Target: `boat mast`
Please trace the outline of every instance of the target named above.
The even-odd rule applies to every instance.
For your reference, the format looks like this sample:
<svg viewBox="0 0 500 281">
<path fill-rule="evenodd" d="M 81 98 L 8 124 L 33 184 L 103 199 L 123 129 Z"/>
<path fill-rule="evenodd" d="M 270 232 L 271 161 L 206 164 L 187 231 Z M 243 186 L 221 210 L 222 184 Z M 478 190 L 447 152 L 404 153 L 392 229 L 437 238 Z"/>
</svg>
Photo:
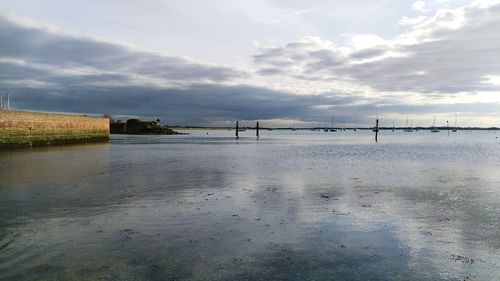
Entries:
<svg viewBox="0 0 500 281">
<path fill-rule="evenodd" d="M 452 128 L 452 132 L 457 132 L 458 131 L 457 122 L 457 114 L 455 111 L 455 125 L 453 129 Z"/>
</svg>

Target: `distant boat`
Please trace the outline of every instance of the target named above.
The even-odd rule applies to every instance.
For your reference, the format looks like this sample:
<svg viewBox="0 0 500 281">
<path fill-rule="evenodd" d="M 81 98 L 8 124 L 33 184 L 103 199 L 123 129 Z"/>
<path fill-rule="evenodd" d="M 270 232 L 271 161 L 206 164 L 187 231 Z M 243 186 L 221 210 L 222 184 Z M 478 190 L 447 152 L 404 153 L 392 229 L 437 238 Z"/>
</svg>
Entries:
<svg viewBox="0 0 500 281">
<path fill-rule="evenodd" d="M 337 130 L 333 128 L 334 122 L 334 117 L 332 113 L 331 121 L 331 125 L 330 129 L 329 129 L 326 131 L 333 132 L 337 132 Z"/>
<path fill-rule="evenodd" d="M 441 131 L 439 130 L 435 127 L 435 117 L 434 115 L 433 124 L 433 125 L 431 129 L 431 133 L 436 133 Z"/>
<path fill-rule="evenodd" d="M 239 128 L 238 131 L 240 132 L 244 132 L 248 129 L 243 128 Z"/>
<path fill-rule="evenodd" d="M 406 120 L 406 125 L 404 131 L 405 132 L 414 132 L 414 130 L 409 127 L 408 124 L 408 117 Z"/>
<path fill-rule="evenodd" d="M 7 97 L 5 101 L 4 102 L 3 96 L 0 96 L 0 109 L 4 109 L 9 110 L 11 106 L 10 107 L 11 102 L 11 98 L 10 94 L 7 94 Z"/>
</svg>

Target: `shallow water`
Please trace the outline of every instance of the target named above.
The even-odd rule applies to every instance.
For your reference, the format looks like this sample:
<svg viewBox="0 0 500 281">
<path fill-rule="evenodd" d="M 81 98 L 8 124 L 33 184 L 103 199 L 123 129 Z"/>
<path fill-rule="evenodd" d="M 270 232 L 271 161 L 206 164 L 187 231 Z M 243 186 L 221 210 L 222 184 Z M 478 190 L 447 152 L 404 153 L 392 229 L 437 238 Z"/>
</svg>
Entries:
<svg viewBox="0 0 500 281">
<path fill-rule="evenodd" d="M 113 136 L 110 144 L 68 146 L 0 152 L 0 280 L 465 280 L 500 280 L 500 138 L 500 132 L 465 132 L 432 134 L 428 132 L 405 133 L 381 132 L 378 143 L 374 143 L 372 132 L 261 131 L 261 140 L 256 141 L 252 131 L 242 132 L 240 140 L 234 140 L 232 131 L 200 131 L 184 136 Z"/>
</svg>

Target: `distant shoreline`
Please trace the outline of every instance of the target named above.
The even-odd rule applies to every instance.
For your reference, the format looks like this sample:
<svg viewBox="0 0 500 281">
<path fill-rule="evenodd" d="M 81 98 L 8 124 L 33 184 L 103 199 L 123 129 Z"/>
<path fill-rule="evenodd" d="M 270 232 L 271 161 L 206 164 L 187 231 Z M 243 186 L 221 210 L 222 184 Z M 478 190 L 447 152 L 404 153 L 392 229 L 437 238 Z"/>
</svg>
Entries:
<svg viewBox="0 0 500 281">
<path fill-rule="evenodd" d="M 292 127 L 260 127 L 259 130 L 315 130 L 330 129 L 334 129 L 339 131 L 344 130 L 351 131 L 355 129 L 360 130 L 372 130 L 373 127 L 368 128 L 366 127 L 360 128 L 348 127 L 350 128 L 332 127 L 310 127 L 306 128 Z M 500 128 L 496 127 L 434 127 L 437 129 L 443 131 L 451 130 L 456 129 L 459 131 L 469 131 L 473 130 L 480 131 L 500 131 Z M 208 127 L 200 126 L 169 126 L 169 128 L 180 130 L 234 130 L 236 127 L 214 127 L 206 126 Z M 394 129 L 397 131 L 401 131 L 409 128 L 405 127 L 379 127 L 379 130 L 388 130 L 390 131 Z M 417 130 L 421 130 L 425 131 L 435 129 L 431 127 L 410 127 L 409 129 Z M 256 127 L 250 127 L 240 126 L 240 129 L 250 129 L 248 130 L 256 129 Z"/>
</svg>

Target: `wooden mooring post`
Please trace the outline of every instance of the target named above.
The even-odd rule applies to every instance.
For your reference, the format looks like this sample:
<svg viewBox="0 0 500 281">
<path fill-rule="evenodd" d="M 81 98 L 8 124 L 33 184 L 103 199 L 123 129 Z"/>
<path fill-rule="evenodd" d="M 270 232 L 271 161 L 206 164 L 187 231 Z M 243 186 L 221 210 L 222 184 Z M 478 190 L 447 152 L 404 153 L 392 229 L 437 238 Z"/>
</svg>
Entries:
<svg viewBox="0 0 500 281">
<path fill-rule="evenodd" d="M 236 121 L 236 133 L 235 131 L 236 139 L 240 138 L 239 137 L 239 121 Z"/>
<path fill-rule="evenodd" d="M 376 121 L 375 132 L 375 141 L 378 142 L 378 138 L 379 126 L 379 120 L 377 117 Z"/>
<path fill-rule="evenodd" d="M 29 139 L 28 141 L 29 147 L 32 147 L 33 143 L 32 142 L 32 128 L 31 126 L 27 129 L 29 129 Z"/>
<path fill-rule="evenodd" d="M 259 122 L 257 122 L 256 125 L 256 137 L 258 140 L 260 136 L 259 135 Z"/>
</svg>

